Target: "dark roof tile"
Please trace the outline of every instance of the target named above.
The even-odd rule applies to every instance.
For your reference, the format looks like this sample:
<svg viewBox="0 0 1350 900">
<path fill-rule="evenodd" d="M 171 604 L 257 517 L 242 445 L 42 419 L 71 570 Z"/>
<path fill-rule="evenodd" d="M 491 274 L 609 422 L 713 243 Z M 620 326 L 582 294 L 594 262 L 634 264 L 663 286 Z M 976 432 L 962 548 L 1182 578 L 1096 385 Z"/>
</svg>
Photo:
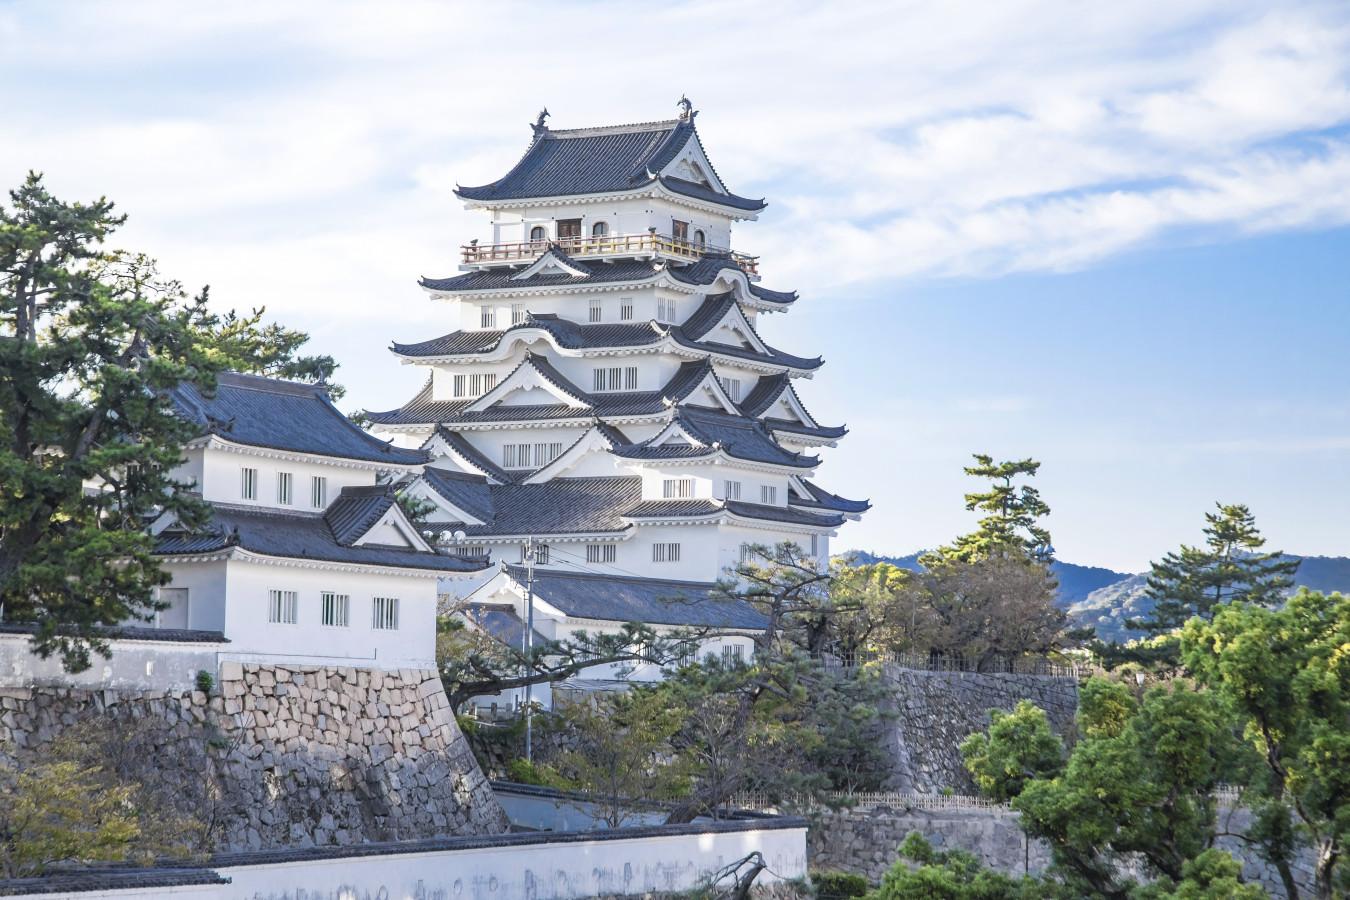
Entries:
<svg viewBox="0 0 1350 900">
<path fill-rule="evenodd" d="M 218 377 L 218 386 L 213 396 L 205 396 L 191 384 L 182 384 L 168 395 L 181 415 L 200 426 L 203 432 L 242 445 L 395 465 L 417 465 L 427 460 L 423 452 L 394 447 L 365 432 L 337 409 L 322 386 L 226 372 Z"/>
<path fill-rule="evenodd" d="M 322 514 L 281 513 L 263 508 L 251 508 L 215 504 L 210 525 L 192 534 L 171 528 L 158 536 L 154 553 L 165 556 L 188 555 L 213 552 L 236 546 L 257 554 L 286 558 L 455 572 L 477 571 L 485 566 L 483 562 L 410 549 L 378 545 L 347 546 L 339 542 Z"/>
<path fill-rule="evenodd" d="M 608 621 L 696 627 L 762 629 L 767 623 L 764 616 L 743 600 L 715 596 L 715 585 L 710 583 L 558 572 L 536 567 L 534 585 L 536 596 L 570 616 Z M 523 583 L 526 571 L 520 567 L 507 565 L 506 572 Z"/>
</svg>

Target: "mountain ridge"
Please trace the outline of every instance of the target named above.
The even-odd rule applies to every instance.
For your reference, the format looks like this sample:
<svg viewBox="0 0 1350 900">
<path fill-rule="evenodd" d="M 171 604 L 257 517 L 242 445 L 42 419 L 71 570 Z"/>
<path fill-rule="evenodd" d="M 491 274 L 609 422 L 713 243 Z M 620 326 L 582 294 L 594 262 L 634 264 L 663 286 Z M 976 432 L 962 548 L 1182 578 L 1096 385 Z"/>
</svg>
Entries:
<svg viewBox="0 0 1350 900">
<path fill-rule="evenodd" d="M 1145 595 L 1147 573 L 1125 573 L 1103 567 L 1087 566 L 1055 560 L 1050 566 L 1059 583 L 1055 604 L 1066 612 L 1076 627 L 1093 627 L 1103 641 L 1126 641 L 1141 635 L 1124 627 L 1125 620 L 1145 616 L 1153 607 Z M 1330 556 L 1303 556 L 1283 554 L 1287 558 L 1300 560 L 1295 586 L 1325 592 L 1350 593 L 1350 557 Z M 851 550 L 839 555 L 853 558 L 862 563 L 886 562 L 913 571 L 922 571 L 918 559 L 925 550 L 902 556 L 890 556 L 862 550 Z"/>
</svg>

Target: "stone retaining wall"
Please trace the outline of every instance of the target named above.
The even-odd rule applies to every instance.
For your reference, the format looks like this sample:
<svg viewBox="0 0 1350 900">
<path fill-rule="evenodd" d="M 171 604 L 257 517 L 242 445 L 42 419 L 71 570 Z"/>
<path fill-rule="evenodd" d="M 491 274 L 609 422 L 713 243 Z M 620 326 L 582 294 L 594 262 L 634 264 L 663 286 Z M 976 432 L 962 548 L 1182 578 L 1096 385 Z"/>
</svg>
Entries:
<svg viewBox="0 0 1350 900">
<path fill-rule="evenodd" d="M 86 721 L 112 725 L 101 732 L 120 740 L 117 766 L 125 777 L 162 780 L 180 797 L 179 808 L 210 827 L 209 846 L 221 850 L 350 845 L 370 841 L 502 833 L 508 829 L 506 819 L 456 723 L 435 671 L 382 671 L 342 667 L 289 667 L 225 662 L 217 689 L 209 696 L 201 691 L 100 690 L 56 687 L 0 688 L 0 751 L 23 765 L 66 729 Z"/>
<path fill-rule="evenodd" d="M 950 790 L 964 795 L 977 793 L 960 755 L 959 746 L 970 734 L 988 729 L 990 709 L 1010 710 L 1021 700 L 1030 700 L 1047 712 L 1051 726 L 1060 735 L 1072 735 L 1078 700 L 1077 679 L 1031 675 L 928 671 L 891 666 L 886 667 L 886 677 L 893 686 L 894 717 L 887 726 L 888 745 L 893 763 L 893 774 L 886 786 L 891 790 L 935 794 Z"/>
<path fill-rule="evenodd" d="M 1050 863 L 1049 847 L 1038 841 L 1028 841 L 1014 812 L 989 810 L 877 810 L 868 811 L 845 811 L 823 814 L 810 828 L 808 834 L 808 853 L 811 870 L 840 870 L 864 875 L 872 883 L 878 882 L 899 857 L 897 848 L 911 831 L 918 831 L 938 850 L 960 849 L 973 854 L 986 866 L 1015 876 L 1043 871 Z"/>
</svg>

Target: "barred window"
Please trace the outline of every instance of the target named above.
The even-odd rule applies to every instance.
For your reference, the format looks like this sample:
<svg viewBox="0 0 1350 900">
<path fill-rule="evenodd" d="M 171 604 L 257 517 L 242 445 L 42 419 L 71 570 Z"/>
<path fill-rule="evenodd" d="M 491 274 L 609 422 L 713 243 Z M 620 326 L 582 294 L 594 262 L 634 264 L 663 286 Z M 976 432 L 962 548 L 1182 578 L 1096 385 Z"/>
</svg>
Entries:
<svg viewBox="0 0 1350 900">
<path fill-rule="evenodd" d="M 292 474 L 288 472 L 277 472 L 277 503 L 283 505 L 290 505 L 293 503 Z"/>
<path fill-rule="evenodd" d="M 629 297 L 621 298 L 620 304 L 620 319 L 624 321 L 633 320 L 634 312 L 633 298 Z"/>
<path fill-rule="evenodd" d="M 457 545 L 453 551 L 453 555 L 464 557 L 481 557 L 486 555 L 485 545 Z"/>
<path fill-rule="evenodd" d="M 535 558 L 535 563 L 541 565 L 545 565 L 549 564 L 550 558 L 549 545 L 536 542 L 533 547 Z M 522 544 L 520 560 L 523 563 L 528 562 L 529 549 L 527 545 Z"/>
<path fill-rule="evenodd" d="M 676 479 L 663 479 L 663 499 L 691 499 L 694 495 L 694 482 L 692 478 L 680 478 Z"/>
<path fill-rule="evenodd" d="M 593 369 L 593 390 L 597 392 L 628 390 L 636 390 L 638 383 L 638 369 L 635 365 L 627 367 L 605 367 Z"/>
<path fill-rule="evenodd" d="M 741 399 L 742 383 L 740 379 L 732 378 L 723 378 L 722 384 L 729 398 L 733 401 L 739 403 Z"/>
<path fill-rule="evenodd" d="M 740 665 L 744 660 L 744 647 L 740 644 L 724 644 L 721 648 L 721 661 L 724 666 Z"/>
<path fill-rule="evenodd" d="M 257 468 L 243 467 L 241 470 L 241 498 L 251 500 L 257 499 L 258 473 Z"/>
<path fill-rule="evenodd" d="M 484 329 L 495 329 L 497 320 L 496 311 L 496 307 L 487 305 L 480 306 L 480 327 Z"/>
<path fill-rule="evenodd" d="M 298 596 L 296 591 L 270 590 L 269 595 L 268 622 L 278 624 L 296 624 L 298 620 Z"/>
<path fill-rule="evenodd" d="M 327 504 L 327 479 L 323 476 L 312 476 L 311 483 L 311 505 L 315 508 L 326 508 Z"/>
<path fill-rule="evenodd" d="M 602 321 L 602 313 L 603 309 L 601 300 L 597 298 L 589 300 L 589 316 L 588 321 L 591 323 L 598 323 Z"/>
<path fill-rule="evenodd" d="M 725 480 L 723 487 L 723 499 L 730 500 L 739 500 L 741 496 L 741 482 L 734 480 Z"/>
<path fill-rule="evenodd" d="M 396 630 L 399 626 L 399 602 L 398 598 L 374 597 L 373 602 L 372 628 L 379 630 Z"/>
<path fill-rule="evenodd" d="M 350 595 L 324 591 L 321 595 L 321 623 L 326 626 L 349 627 Z"/>
<path fill-rule="evenodd" d="M 676 542 L 664 542 L 653 544 L 653 563 L 680 562 L 680 543 Z"/>
<path fill-rule="evenodd" d="M 777 505 L 777 486 L 763 485 L 761 488 L 761 503 L 768 505 Z"/>
<path fill-rule="evenodd" d="M 511 321 L 512 325 L 517 325 L 523 323 L 526 318 L 526 309 L 524 304 L 520 303 L 516 303 L 511 305 Z"/>
<path fill-rule="evenodd" d="M 588 544 L 586 548 L 586 561 L 589 563 L 613 563 L 616 559 L 616 546 L 613 544 Z"/>
</svg>

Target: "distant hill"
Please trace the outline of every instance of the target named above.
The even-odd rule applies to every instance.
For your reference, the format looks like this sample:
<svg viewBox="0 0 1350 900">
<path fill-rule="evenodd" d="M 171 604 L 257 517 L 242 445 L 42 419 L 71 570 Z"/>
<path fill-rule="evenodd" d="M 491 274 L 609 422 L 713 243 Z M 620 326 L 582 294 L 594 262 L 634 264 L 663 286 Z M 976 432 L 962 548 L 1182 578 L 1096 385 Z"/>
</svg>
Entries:
<svg viewBox="0 0 1350 900">
<path fill-rule="evenodd" d="M 1108 641 L 1124 641 L 1140 636 L 1124 627 L 1125 619 L 1140 618 L 1152 610 L 1152 604 L 1145 595 L 1147 577 L 1143 574 L 1127 574 L 1108 569 L 1055 561 L 1051 567 L 1059 582 L 1056 601 L 1076 625 L 1094 627 L 1101 638 Z M 1296 585 L 1324 592 L 1350 593 L 1350 557 L 1294 557 L 1300 560 Z M 852 556 L 862 563 L 885 562 L 914 571 L 919 571 L 918 553 L 895 557 L 863 551 L 850 551 L 844 556 Z"/>
</svg>

